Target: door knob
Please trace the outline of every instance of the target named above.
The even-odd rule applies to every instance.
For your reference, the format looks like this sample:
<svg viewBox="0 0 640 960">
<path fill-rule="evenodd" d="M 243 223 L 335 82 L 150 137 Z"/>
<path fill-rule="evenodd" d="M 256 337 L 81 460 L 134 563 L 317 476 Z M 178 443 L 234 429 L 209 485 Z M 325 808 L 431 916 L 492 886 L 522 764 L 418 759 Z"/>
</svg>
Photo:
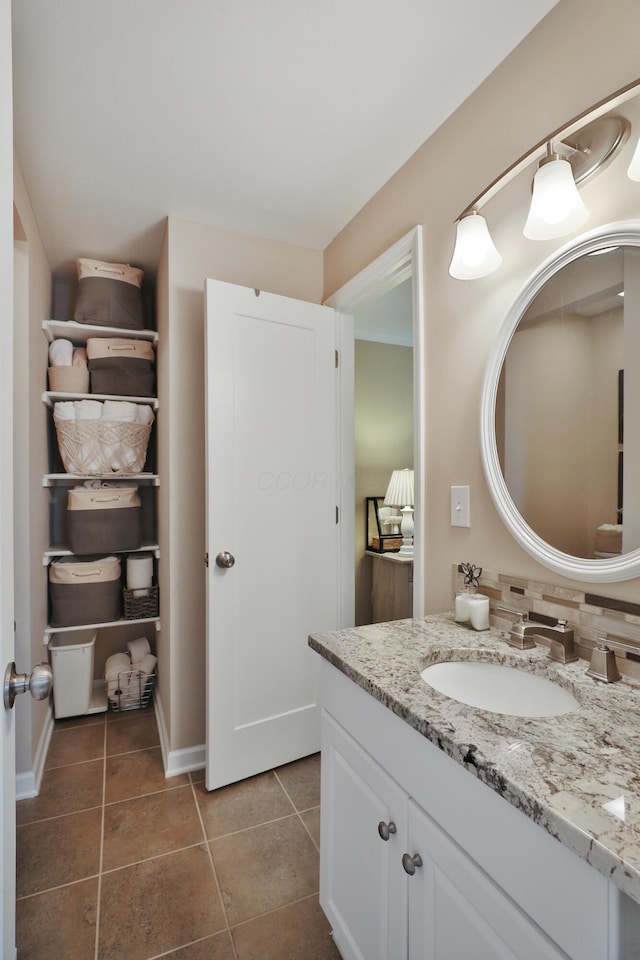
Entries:
<svg viewBox="0 0 640 960">
<path fill-rule="evenodd" d="M 392 820 L 388 824 L 381 820 L 378 825 L 378 833 L 380 837 L 383 841 L 388 841 L 391 834 L 395 834 L 397 829 L 395 824 Z"/>
<path fill-rule="evenodd" d="M 402 866 L 406 873 L 410 875 L 414 875 L 417 867 L 420 867 L 424 864 L 421 857 L 418 853 L 412 856 L 407 853 L 405 853 L 402 858 Z"/>
<path fill-rule="evenodd" d="M 48 697 L 53 684 L 53 675 L 49 663 L 40 663 L 33 668 L 30 675 L 16 673 L 15 663 L 11 661 L 6 668 L 4 682 L 4 704 L 6 709 L 12 709 L 17 695 L 29 690 L 34 700 L 42 700 Z"/>
<path fill-rule="evenodd" d="M 231 568 L 235 563 L 235 558 L 229 551 L 224 551 L 219 553 L 216 557 L 216 565 L 221 568 Z"/>
</svg>

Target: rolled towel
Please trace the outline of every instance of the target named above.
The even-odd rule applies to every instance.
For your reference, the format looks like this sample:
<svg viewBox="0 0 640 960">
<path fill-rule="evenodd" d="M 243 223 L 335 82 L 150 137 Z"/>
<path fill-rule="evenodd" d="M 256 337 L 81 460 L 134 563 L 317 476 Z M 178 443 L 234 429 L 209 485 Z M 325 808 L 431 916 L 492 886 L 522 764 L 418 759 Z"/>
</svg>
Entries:
<svg viewBox="0 0 640 960">
<path fill-rule="evenodd" d="M 154 420 L 154 414 L 152 408 L 147 405 L 138 405 L 137 418 L 138 423 L 148 425 L 152 424 Z"/>
<path fill-rule="evenodd" d="M 102 413 L 102 418 L 106 420 L 137 423 L 137 405 L 127 401 L 104 401 Z"/>
<path fill-rule="evenodd" d="M 64 339 L 57 339 L 52 342 L 49 347 L 49 361 L 51 366 L 72 366 L 73 346 L 71 341 Z"/>
<path fill-rule="evenodd" d="M 149 642 L 146 637 L 141 637 L 127 643 L 127 646 L 132 663 L 138 668 L 138 666 L 145 656 L 151 655 L 151 650 Z"/>
<path fill-rule="evenodd" d="M 86 348 L 80 347 L 75 349 L 73 353 L 72 364 L 73 367 L 78 367 L 86 369 L 88 364 Z"/>
<path fill-rule="evenodd" d="M 75 403 L 72 401 L 62 401 L 54 404 L 54 419 L 61 420 L 75 420 L 76 416 Z"/>
<path fill-rule="evenodd" d="M 114 681 L 117 683 L 119 674 L 124 673 L 128 673 L 132 668 L 131 661 L 127 653 L 117 653 L 107 658 L 105 665 L 105 678 L 107 682 Z"/>
<path fill-rule="evenodd" d="M 150 653 L 148 653 L 135 663 L 135 669 L 143 673 L 147 677 L 153 674 L 157 663 L 157 657 Z"/>
<path fill-rule="evenodd" d="M 74 403 L 76 414 L 76 418 L 80 420 L 91 420 L 100 419 L 102 415 L 102 404 L 100 401 L 92 400 L 83 400 L 79 401 L 75 401 Z"/>
</svg>

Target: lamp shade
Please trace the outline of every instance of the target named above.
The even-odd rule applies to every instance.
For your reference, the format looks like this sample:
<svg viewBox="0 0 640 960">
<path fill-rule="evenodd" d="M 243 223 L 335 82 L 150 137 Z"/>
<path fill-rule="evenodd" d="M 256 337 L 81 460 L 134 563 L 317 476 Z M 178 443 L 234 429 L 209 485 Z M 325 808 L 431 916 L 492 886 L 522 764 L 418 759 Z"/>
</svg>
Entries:
<svg viewBox="0 0 640 960">
<path fill-rule="evenodd" d="M 630 179 L 637 182 L 640 182 L 640 140 L 639 140 L 634 152 L 632 159 L 628 168 L 627 174 Z"/>
<path fill-rule="evenodd" d="M 576 186 L 570 162 L 555 155 L 541 162 L 533 180 L 533 194 L 528 217 L 523 232 L 528 239 L 543 240 L 560 237 L 570 233 L 585 223 L 589 215 Z"/>
<path fill-rule="evenodd" d="M 414 470 L 407 468 L 400 470 L 394 470 L 391 477 L 384 500 L 384 504 L 401 507 L 414 505 Z"/>
<path fill-rule="evenodd" d="M 449 273 L 453 278 L 466 280 L 481 278 L 495 271 L 502 264 L 502 258 L 491 238 L 485 218 L 476 211 L 472 211 L 464 216 L 457 222 L 456 239 L 452 260 L 449 269 Z"/>
</svg>

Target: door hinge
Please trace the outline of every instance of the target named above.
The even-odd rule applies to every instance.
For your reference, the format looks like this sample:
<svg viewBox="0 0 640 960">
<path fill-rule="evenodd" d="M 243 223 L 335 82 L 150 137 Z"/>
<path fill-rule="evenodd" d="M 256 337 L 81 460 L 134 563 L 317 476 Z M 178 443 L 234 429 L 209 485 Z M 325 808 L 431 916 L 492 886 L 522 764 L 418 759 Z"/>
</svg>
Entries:
<svg viewBox="0 0 640 960">
<path fill-rule="evenodd" d="M 338 524 L 339 524 L 339 506 L 336 505 L 335 510 L 335 523 Z"/>
<path fill-rule="evenodd" d="M 209 565 L 209 556 L 208 552 L 207 552 L 204 559 L 205 565 L 208 569 Z"/>
<path fill-rule="evenodd" d="M 339 366 L 339 352 L 336 348 L 335 353 L 335 368 L 338 368 Z"/>
</svg>

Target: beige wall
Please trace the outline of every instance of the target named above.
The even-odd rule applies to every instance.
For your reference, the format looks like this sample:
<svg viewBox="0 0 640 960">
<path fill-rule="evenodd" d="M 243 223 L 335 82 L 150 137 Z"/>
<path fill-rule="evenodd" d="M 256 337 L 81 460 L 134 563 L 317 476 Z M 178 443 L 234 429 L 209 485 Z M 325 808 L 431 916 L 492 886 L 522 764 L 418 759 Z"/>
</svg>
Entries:
<svg viewBox="0 0 640 960">
<path fill-rule="evenodd" d="M 158 293 L 159 344 L 158 369 L 160 408 L 158 420 L 159 467 L 161 478 L 159 493 L 159 516 L 162 557 L 160 565 L 163 631 L 159 641 L 159 691 L 168 729 L 171 751 L 203 744 L 205 735 L 205 580 L 204 341 L 204 284 L 207 277 L 319 303 L 322 295 L 322 253 L 227 231 L 212 226 L 170 217 L 159 274 Z"/>
<path fill-rule="evenodd" d="M 51 298 L 51 276 L 18 162 L 14 157 L 15 248 L 14 405 L 15 549 L 15 657 L 18 670 L 28 672 L 34 664 L 47 659 L 47 651 L 43 644 L 43 635 L 47 620 L 47 581 L 42 559 L 49 540 L 48 492 L 42 487 L 42 477 L 48 470 L 46 424 L 46 415 L 41 396 L 46 387 L 47 343 L 40 324 L 49 317 Z M 18 775 L 31 773 L 49 710 L 48 702 L 37 702 L 27 695 L 16 699 L 16 767 Z"/>
<path fill-rule="evenodd" d="M 521 237 L 530 194 L 530 175 L 519 177 L 488 204 L 484 211 L 504 260 L 501 271 L 480 281 L 462 282 L 449 278 L 448 267 L 453 246 L 455 219 L 494 178 L 555 128 L 638 77 L 637 37 L 640 29 L 640 6 L 633 0 L 613 0 L 605 6 L 594 0 L 561 0 L 557 7 L 388 183 L 325 250 L 325 296 L 330 295 L 416 224 L 424 224 L 424 275 L 427 407 L 425 532 L 426 536 L 425 598 L 428 611 L 447 609 L 451 604 L 451 565 L 464 559 L 488 568 L 561 583 L 564 579 L 545 570 L 510 538 L 494 507 L 485 484 L 480 457 L 478 419 L 484 370 L 492 341 L 516 293 L 539 264 L 560 245 L 555 241 L 535 243 Z M 588 226 L 640 215 L 640 189 L 625 178 L 622 156 L 582 190 L 591 215 Z M 470 484 L 472 527 L 452 529 L 449 522 L 450 485 Z M 607 585 L 608 595 L 637 600 L 638 581 Z"/>
<path fill-rule="evenodd" d="M 364 498 L 368 496 L 384 496 L 392 470 L 413 466 L 413 348 L 358 340 L 355 343 L 355 395 L 354 399 L 356 494 L 355 517 L 355 621 L 357 625 L 371 622 L 371 590 L 372 568 L 371 560 L 365 553 Z"/>
</svg>

